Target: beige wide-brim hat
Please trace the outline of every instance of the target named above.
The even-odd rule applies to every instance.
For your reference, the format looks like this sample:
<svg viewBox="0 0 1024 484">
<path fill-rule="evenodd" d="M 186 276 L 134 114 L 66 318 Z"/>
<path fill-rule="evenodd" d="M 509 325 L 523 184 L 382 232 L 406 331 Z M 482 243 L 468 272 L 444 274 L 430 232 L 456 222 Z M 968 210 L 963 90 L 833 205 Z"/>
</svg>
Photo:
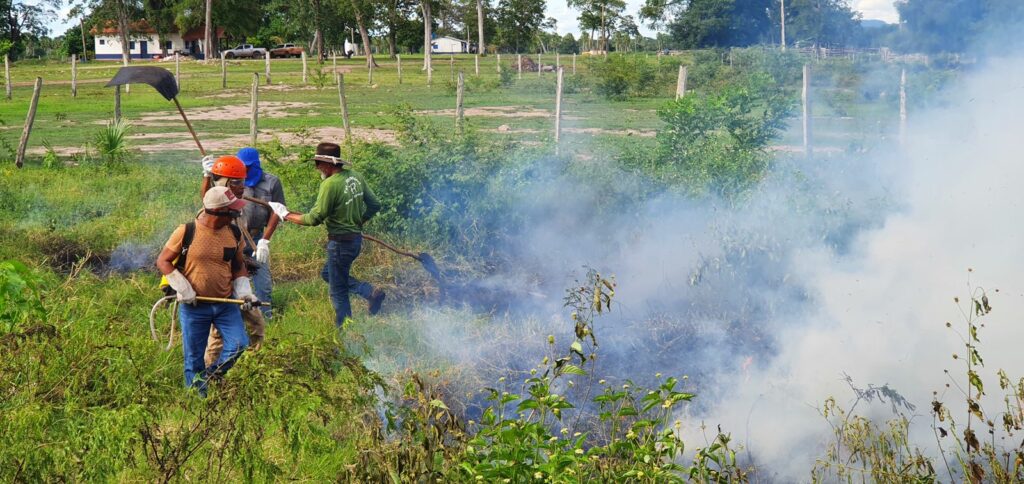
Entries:
<svg viewBox="0 0 1024 484">
<path fill-rule="evenodd" d="M 233 210 L 241 210 L 247 202 L 238 198 L 232 193 L 228 187 L 216 186 L 207 191 L 203 199 L 204 208 L 211 210 L 226 208 Z"/>
</svg>

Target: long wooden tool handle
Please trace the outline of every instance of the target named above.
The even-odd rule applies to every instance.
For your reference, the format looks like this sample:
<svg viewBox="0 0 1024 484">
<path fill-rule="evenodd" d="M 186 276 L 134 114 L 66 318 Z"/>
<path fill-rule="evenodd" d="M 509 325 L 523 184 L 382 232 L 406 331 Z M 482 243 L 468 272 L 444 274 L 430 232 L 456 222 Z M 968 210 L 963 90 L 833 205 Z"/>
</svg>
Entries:
<svg viewBox="0 0 1024 484">
<path fill-rule="evenodd" d="M 363 234 L 362 237 L 380 245 L 398 254 L 410 257 L 417 260 L 421 258 L 416 254 L 399 249 L 377 238 L 367 234 Z M 270 206 L 266 201 L 256 198 L 248 196 L 243 196 L 242 198 L 248 201 L 270 208 Z"/>
<path fill-rule="evenodd" d="M 173 100 L 180 114 L 186 125 L 198 148 L 202 155 L 206 157 L 207 153 L 203 147 L 186 115 L 181 106 L 180 103 L 176 97 L 173 98 Z"/>
<path fill-rule="evenodd" d="M 421 258 L 417 255 L 397 248 L 375 237 L 363 233 L 363 238 L 367 239 L 380 245 L 398 254 L 410 257 L 417 260 Z"/>
<path fill-rule="evenodd" d="M 196 300 L 201 302 L 218 303 L 224 303 L 241 305 L 246 303 L 246 301 L 239 299 L 223 298 L 207 297 L 197 296 Z M 259 301 L 258 304 L 254 304 L 254 306 L 270 306 L 270 304 L 265 302 Z"/>
</svg>

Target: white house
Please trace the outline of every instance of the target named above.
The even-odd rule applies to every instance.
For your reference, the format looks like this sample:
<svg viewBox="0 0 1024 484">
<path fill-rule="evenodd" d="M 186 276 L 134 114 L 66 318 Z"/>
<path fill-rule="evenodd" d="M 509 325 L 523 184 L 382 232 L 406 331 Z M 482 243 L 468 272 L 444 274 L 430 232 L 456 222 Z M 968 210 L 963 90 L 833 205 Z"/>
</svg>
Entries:
<svg viewBox="0 0 1024 484">
<path fill-rule="evenodd" d="M 205 58 L 202 49 L 202 40 L 205 35 L 205 29 L 202 25 L 183 34 L 176 31 L 167 33 L 163 37 L 163 46 L 159 35 L 146 21 L 142 20 L 131 24 L 129 41 L 130 55 L 132 59 L 147 59 L 162 55 L 165 49 L 167 54 L 181 53 L 200 59 Z M 115 24 L 109 24 L 101 31 L 93 30 L 96 56 L 96 60 L 122 60 L 122 47 L 119 32 Z M 218 26 L 216 35 L 219 40 L 224 38 L 224 29 Z"/>
<path fill-rule="evenodd" d="M 468 41 L 464 41 L 450 36 L 442 36 L 434 39 L 431 44 L 433 54 L 456 54 L 469 52 L 469 45 Z"/>
</svg>

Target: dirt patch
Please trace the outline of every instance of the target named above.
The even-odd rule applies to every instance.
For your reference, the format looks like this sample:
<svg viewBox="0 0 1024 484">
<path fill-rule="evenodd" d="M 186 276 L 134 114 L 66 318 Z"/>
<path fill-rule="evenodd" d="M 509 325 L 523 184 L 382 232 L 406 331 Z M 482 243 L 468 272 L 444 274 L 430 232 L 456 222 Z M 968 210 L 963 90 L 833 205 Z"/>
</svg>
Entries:
<svg viewBox="0 0 1024 484">
<path fill-rule="evenodd" d="M 277 138 L 280 142 L 286 145 L 298 144 L 305 140 L 322 141 L 335 141 L 339 142 L 344 139 L 344 129 L 335 127 L 311 128 L 312 136 L 302 137 L 295 133 L 284 131 L 275 132 L 269 131 L 260 131 L 259 139 L 266 141 L 273 137 Z M 161 142 L 137 146 L 142 151 L 148 153 L 156 153 L 170 151 L 186 151 L 195 149 L 194 142 L 188 133 L 177 133 L 170 135 L 158 134 L 139 136 L 135 139 L 144 139 L 163 138 Z M 250 136 L 247 134 L 207 140 L 202 140 L 204 148 L 211 152 L 233 152 L 242 147 L 250 145 Z M 353 139 L 370 142 L 378 142 L 397 146 L 396 134 L 393 130 L 361 128 L 352 128 Z"/>
<path fill-rule="evenodd" d="M 190 121 L 216 121 L 248 119 L 251 113 L 250 104 L 244 104 L 205 108 L 196 108 L 185 111 Z M 259 117 L 264 118 L 278 118 L 302 115 L 289 110 L 305 109 L 307 110 L 321 105 L 319 103 L 299 102 L 262 102 L 260 106 Z M 148 114 L 132 122 L 132 124 L 144 126 L 167 126 L 159 123 L 170 123 L 175 124 L 180 123 L 180 116 L 175 110 Z M 107 123 L 103 120 L 100 124 Z"/>
<path fill-rule="evenodd" d="M 501 106 L 497 107 L 486 107 L 466 108 L 463 114 L 467 117 L 493 117 L 516 118 L 545 118 L 553 116 L 553 112 L 549 110 L 519 106 Z M 442 116 L 455 116 L 455 109 L 445 109 L 443 110 L 432 110 L 418 111 L 415 113 L 420 114 Z"/>
<path fill-rule="evenodd" d="M 633 136 L 646 137 L 652 137 L 656 135 L 656 131 L 652 130 L 635 130 L 631 129 L 619 130 L 611 130 L 599 128 L 563 128 L 562 131 L 566 133 L 598 135 Z M 504 124 L 495 129 L 487 129 L 481 130 L 487 132 L 495 132 L 505 134 L 538 134 L 546 132 L 546 130 L 527 128 L 513 128 Z"/>
<path fill-rule="evenodd" d="M 563 132 L 578 134 L 607 135 L 629 136 L 650 137 L 654 137 L 658 133 L 654 130 L 637 130 L 633 129 L 613 130 L 598 128 L 563 128 Z"/>
</svg>

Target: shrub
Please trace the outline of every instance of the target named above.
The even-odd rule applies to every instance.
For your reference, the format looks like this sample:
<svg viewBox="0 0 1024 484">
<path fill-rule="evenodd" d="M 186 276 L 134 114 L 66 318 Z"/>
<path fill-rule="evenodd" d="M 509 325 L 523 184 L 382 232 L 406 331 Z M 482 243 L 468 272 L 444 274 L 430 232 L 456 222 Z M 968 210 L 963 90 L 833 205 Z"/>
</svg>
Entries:
<svg viewBox="0 0 1024 484">
<path fill-rule="evenodd" d="M 127 136 L 131 126 L 124 118 L 114 121 L 109 121 L 104 128 L 102 128 L 94 135 L 94 143 L 99 155 L 106 164 L 112 165 L 128 161 L 130 158 L 130 154 Z"/>
<path fill-rule="evenodd" d="M 42 320 L 44 313 L 41 298 L 40 280 L 22 263 L 12 260 L 0 262 L 0 334 L 6 334 L 10 332 L 32 320 Z"/>
<path fill-rule="evenodd" d="M 756 185 L 765 175 L 769 167 L 771 157 L 767 150 L 769 143 L 779 137 L 795 106 L 794 97 L 784 89 L 780 89 L 766 73 L 755 73 L 714 93 L 693 93 L 668 104 L 659 111 L 659 116 L 667 125 L 658 134 L 658 154 L 652 159 L 640 160 L 641 168 L 659 183 L 693 194 L 712 192 L 727 196 L 735 196 Z"/>
<path fill-rule="evenodd" d="M 600 59 L 590 59 L 589 69 L 596 79 L 595 86 L 597 92 L 610 99 L 623 100 L 632 97 L 640 97 L 653 94 L 656 90 L 655 81 L 657 73 L 656 68 L 640 56 L 616 56 Z"/>
</svg>

